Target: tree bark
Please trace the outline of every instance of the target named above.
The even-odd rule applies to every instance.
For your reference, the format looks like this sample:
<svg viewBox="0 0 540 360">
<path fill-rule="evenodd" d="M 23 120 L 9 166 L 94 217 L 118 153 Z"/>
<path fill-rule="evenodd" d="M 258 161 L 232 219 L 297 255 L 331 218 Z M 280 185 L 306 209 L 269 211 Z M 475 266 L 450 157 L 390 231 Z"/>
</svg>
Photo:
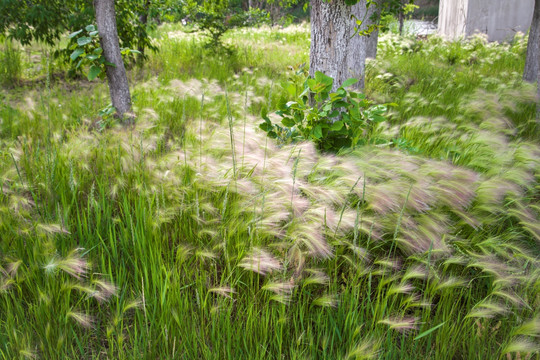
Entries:
<svg viewBox="0 0 540 360">
<path fill-rule="evenodd" d="M 106 72 L 112 104 L 117 112 L 117 116 L 122 117 L 131 110 L 131 97 L 125 67 L 121 55 L 118 36 L 115 13 L 114 0 L 94 0 L 94 4 L 97 26 L 99 33 L 101 46 L 106 61 L 116 66 L 106 66 Z"/>
<path fill-rule="evenodd" d="M 350 22 L 348 25 L 349 29 L 349 38 L 347 62 L 347 69 L 348 77 L 356 78 L 359 81 L 353 86 L 358 90 L 364 89 L 365 83 L 365 66 L 367 55 L 367 50 L 369 41 L 369 37 L 355 33 L 354 27 L 354 23 Z M 360 1 L 351 7 L 351 11 L 355 18 L 363 22 L 359 30 L 364 30 L 369 27 L 370 21 L 368 17 L 370 9 L 367 6 L 365 1 Z"/>
<path fill-rule="evenodd" d="M 356 90 L 363 90 L 365 86 L 365 67 L 367 58 L 375 58 L 376 56 L 378 40 L 378 30 L 371 32 L 371 34 L 363 36 L 358 34 L 354 35 L 354 29 L 351 31 L 352 37 L 349 43 L 349 63 L 348 65 L 351 76 L 359 80 L 355 85 Z M 363 20 L 360 30 L 365 30 L 379 21 L 372 19 L 372 17 L 376 12 L 380 10 L 379 6 L 382 0 L 378 0 L 376 3 L 372 3 L 368 8 L 366 1 L 361 1 L 352 7 L 351 10 L 356 19 Z"/>
<path fill-rule="evenodd" d="M 149 12 L 150 10 L 151 0 L 146 0 L 142 9 L 142 13 L 140 14 L 139 18 L 142 28 L 143 26 L 146 31 L 146 29 L 148 22 Z M 137 50 L 141 53 L 141 56 L 137 58 L 142 62 L 144 59 L 145 49 L 143 46 L 139 45 Z"/>
<path fill-rule="evenodd" d="M 536 121 L 537 125 L 540 125 L 540 71 L 538 71 L 537 76 L 537 89 L 536 114 Z"/>
<path fill-rule="evenodd" d="M 403 0 L 400 1 L 400 6 L 398 14 L 399 26 L 399 34 L 400 36 L 403 35 L 404 21 L 404 14 L 403 10 L 404 2 Z"/>
<path fill-rule="evenodd" d="M 378 42 L 379 32 L 378 28 L 372 32 L 366 39 L 366 58 L 370 58 L 374 59 L 376 58 Z M 381 6 L 383 0 L 376 0 L 376 3 L 372 3 L 372 4 L 367 10 L 367 25 L 371 25 L 379 22 L 371 18 L 376 13 L 378 13 L 377 20 L 380 16 L 381 10 L 380 6 Z"/>
<path fill-rule="evenodd" d="M 526 60 L 523 78 L 524 80 L 532 83 L 536 81 L 538 73 L 540 69 L 539 63 L 540 55 L 540 0 L 535 0 L 534 10 L 532 23 L 530 28 L 528 42 Z"/>
<path fill-rule="evenodd" d="M 363 74 L 362 64 L 365 64 L 365 49 L 361 51 L 364 46 L 362 41 L 358 39 L 358 35 L 351 37 L 354 30 L 354 21 L 350 18 L 353 10 L 360 14 L 363 5 L 365 10 L 365 0 L 360 0 L 361 4 L 357 4 L 352 7 L 347 5 L 344 0 L 334 0 L 330 2 L 323 0 L 312 0 L 311 5 L 311 36 L 310 59 L 310 76 L 314 76 L 316 71 L 322 72 L 334 79 L 333 91 L 337 90 L 346 79 Z"/>
<path fill-rule="evenodd" d="M 143 7 L 143 11 L 141 15 L 139 16 L 139 20 L 142 25 L 146 26 L 148 22 L 148 14 L 150 6 L 151 1 L 150 0 L 146 0 Z"/>
</svg>

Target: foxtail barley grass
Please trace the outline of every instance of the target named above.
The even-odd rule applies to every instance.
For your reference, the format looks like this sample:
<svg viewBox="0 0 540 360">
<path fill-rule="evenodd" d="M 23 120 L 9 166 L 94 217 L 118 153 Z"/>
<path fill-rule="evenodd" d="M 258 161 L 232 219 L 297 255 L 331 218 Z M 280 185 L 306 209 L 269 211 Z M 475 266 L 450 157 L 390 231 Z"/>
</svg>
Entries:
<svg viewBox="0 0 540 360">
<path fill-rule="evenodd" d="M 0 107 L 0 358 L 163 359 L 538 359 L 539 318 L 539 224 L 538 191 L 540 151 L 534 114 L 534 90 L 519 79 L 526 41 L 519 37 L 510 44 L 491 44 L 480 38 L 452 44 L 434 36 L 424 41 L 387 34 L 381 37 L 379 58 L 368 65 L 367 92 L 372 99 L 398 103 L 387 120 L 366 134 L 369 145 L 337 155 L 318 153 L 312 144 L 279 145 L 257 130 L 259 110 L 272 107 L 289 96 L 278 85 L 292 74 L 286 67 L 306 62 L 310 31 L 304 26 L 236 30 L 226 38 L 243 56 L 216 57 L 204 50 L 198 38 L 169 23 L 161 28 L 155 41 L 161 49 L 142 70 L 133 69 L 136 121 L 131 127 L 96 128 L 96 110 L 107 105 L 104 83 L 96 83 L 71 94 L 67 82 L 51 82 L 47 108 L 32 107 L 29 94 L 6 93 L 9 100 Z"/>
</svg>

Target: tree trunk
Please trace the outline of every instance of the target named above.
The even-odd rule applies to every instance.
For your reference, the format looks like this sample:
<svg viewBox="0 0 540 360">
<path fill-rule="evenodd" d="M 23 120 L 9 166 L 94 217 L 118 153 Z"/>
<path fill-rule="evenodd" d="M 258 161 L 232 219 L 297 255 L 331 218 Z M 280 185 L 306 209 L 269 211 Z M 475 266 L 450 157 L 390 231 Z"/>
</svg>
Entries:
<svg viewBox="0 0 540 360">
<path fill-rule="evenodd" d="M 370 58 L 374 59 L 376 58 L 378 42 L 379 32 L 378 28 L 372 32 L 366 39 L 367 44 L 366 45 L 366 58 Z M 380 16 L 381 10 L 380 6 L 381 6 L 383 0 L 376 0 L 376 3 L 372 3 L 372 4 L 367 10 L 367 17 L 366 22 L 368 26 L 372 24 L 377 23 Z M 378 13 L 376 21 L 372 20 L 372 16 L 376 13 Z"/>
<path fill-rule="evenodd" d="M 351 12 L 351 7 L 345 4 L 345 0 L 334 0 L 330 2 L 323 0 L 311 0 L 311 36 L 310 59 L 310 76 L 314 76 L 316 71 L 320 71 L 334 79 L 333 92 L 348 78 L 353 76 L 349 70 L 350 63 L 349 56 L 349 43 L 351 39 L 351 33 L 354 23 L 350 18 Z M 358 64 L 362 61 L 358 59 Z"/>
<path fill-rule="evenodd" d="M 146 0 L 143 7 L 143 11 L 139 18 L 140 23 L 144 26 L 146 26 L 148 22 L 148 14 L 150 6 L 151 1 L 150 0 Z"/>
<path fill-rule="evenodd" d="M 535 0 L 534 10 L 532 23 L 530 28 L 528 42 L 526 60 L 523 78 L 526 81 L 530 82 L 534 82 L 537 80 L 537 76 L 540 69 L 539 63 L 540 55 L 540 0 Z"/>
<path fill-rule="evenodd" d="M 250 0 L 248 2 L 248 9 L 247 9 L 250 13 L 248 17 L 248 24 L 252 25 L 252 20 L 253 20 L 252 18 L 251 11 L 253 7 L 253 2 L 254 1 Z"/>
<path fill-rule="evenodd" d="M 148 22 L 148 18 L 151 2 L 151 0 L 146 0 L 143 7 L 142 12 L 139 17 L 139 21 L 140 21 L 142 28 L 143 26 L 146 31 L 146 29 Z M 139 59 L 141 63 L 144 59 L 145 49 L 144 47 L 139 45 L 137 50 L 141 53 L 139 57 L 137 58 Z"/>
<path fill-rule="evenodd" d="M 540 125 L 540 71 L 538 71 L 537 76 L 537 96 L 536 107 L 537 105 L 536 112 L 536 121 L 537 125 Z"/>
<path fill-rule="evenodd" d="M 354 23 L 350 22 L 347 25 L 349 29 L 349 33 L 347 36 L 350 38 L 348 46 L 347 64 L 348 68 L 347 69 L 348 77 L 356 78 L 359 81 L 353 86 L 358 90 L 364 89 L 365 83 L 365 66 L 367 55 L 368 45 L 370 41 L 369 37 L 355 33 L 354 27 Z M 373 10 L 368 8 L 365 1 L 359 1 L 358 3 L 352 6 L 350 10 L 356 19 L 363 21 L 360 30 L 364 30 L 368 28 L 371 23 L 368 12 Z"/>
<path fill-rule="evenodd" d="M 104 56 L 106 61 L 116 66 L 106 66 L 106 72 L 112 104 L 117 112 L 117 116 L 122 117 L 131 110 L 131 97 L 125 67 L 121 55 L 117 30 L 115 13 L 114 0 L 94 0 L 94 4 L 97 26 L 100 37 L 100 41 Z"/>
<path fill-rule="evenodd" d="M 404 21 L 404 14 L 403 9 L 404 1 L 402 0 L 400 2 L 400 6 L 398 14 L 399 24 L 399 34 L 400 36 L 403 35 Z"/>
</svg>

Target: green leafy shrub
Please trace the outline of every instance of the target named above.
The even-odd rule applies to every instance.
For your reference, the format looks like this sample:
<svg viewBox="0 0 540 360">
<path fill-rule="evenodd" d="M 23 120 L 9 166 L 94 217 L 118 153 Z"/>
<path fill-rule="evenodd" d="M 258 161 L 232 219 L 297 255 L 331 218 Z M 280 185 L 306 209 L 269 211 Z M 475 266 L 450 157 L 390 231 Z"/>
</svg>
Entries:
<svg viewBox="0 0 540 360">
<path fill-rule="evenodd" d="M 70 34 L 69 39 L 76 39 L 75 43 L 68 48 L 72 51 L 70 58 L 72 62 L 79 60 L 71 70 L 70 68 L 71 75 L 82 69 L 85 65 L 89 66 L 87 77 L 90 82 L 97 77 L 104 78 L 106 73 L 105 65 L 114 66 L 116 65 L 106 61 L 100 44 L 98 31 L 94 25 L 89 25 L 83 30 L 79 30 Z M 134 54 L 140 54 L 140 51 L 127 48 L 122 48 L 121 53 L 124 60 L 125 61 L 134 56 Z"/>
<path fill-rule="evenodd" d="M 54 47 L 66 32 L 74 32 L 95 20 L 93 1 L 89 0 L 76 0 L 72 1 L 56 0 L 34 0 L 24 1 L 0 0 L 0 33 L 20 42 L 23 46 L 30 45 L 34 40 Z M 115 10 L 120 47 L 137 49 L 144 53 L 145 48 L 156 52 L 157 48 L 152 43 L 148 31 L 154 27 L 150 24 L 145 24 L 141 20 L 143 14 L 153 14 L 154 7 L 145 0 L 116 0 L 115 5 Z M 70 48 L 59 48 L 52 53 L 55 57 L 60 58 L 69 64 Z"/>
<path fill-rule="evenodd" d="M 254 26 L 268 22 L 269 17 L 266 11 L 259 9 L 251 9 L 248 11 L 244 11 L 234 8 L 228 0 L 220 0 L 204 1 L 200 4 L 196 1 L 187 1 L 186 9 L 190 19 L 196 26 L 208 39 L 205 47 L 215 50 L 225 50 L 230 53 L 232 49 L 226 46 L 222 40 L 223 35 L 230 29 L 237 27 L 250 26 Z"/>
<path fill-rule="evenodd" d="M 272 123 L 265 110 L 262 114 L 264 122 L 260 124 L 260 128 L 267 133 L 269 137 L 278 139 L 284 143 L 308 140 L 312 140 L 321 150 L 334 151 L 348 147 L 354 148 L 358 145 L 365 143 L 365 138 L 373 123 L 382 122 L 387 109 L 387 105 L 375 105 L 365 97 L 365 95 L 347 88 L 356 83 L 356 79 L 348 79 L 335 92 L 331 92 L 333 85 L 333 79 L 320 72 L 316 72 L 315 77 L 306 79 L 303 92 L 292 101 L 282 98 L 278 105 L 279 109 L 275 113 L 282 118 L 281 125 Z M 292 98 L 296 96 L 297 89 L 294 83 L 289 83 L 284 87 Z"/>
</svg>

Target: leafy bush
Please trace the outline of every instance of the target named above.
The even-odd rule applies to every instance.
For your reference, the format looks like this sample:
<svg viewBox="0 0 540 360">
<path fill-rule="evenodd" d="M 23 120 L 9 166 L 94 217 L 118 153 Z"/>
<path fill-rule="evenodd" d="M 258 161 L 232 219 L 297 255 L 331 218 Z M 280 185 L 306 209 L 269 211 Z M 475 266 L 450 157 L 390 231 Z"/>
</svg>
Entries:
<svg viewBox="0 0 540 360">
<path fill-rule="evenodd" d="M 75 40 L 74 44 L 68 48 L 72 51 L 70 58 L 72 62 L 79 60 L 70 71 L 73 75 L 73 73 L 81 70 L 82 66 L 88 65 L 89 69 L 87 75 L 88 80 L 91 81 L 97 77 L 104 78 L 106 73 L 105 65 L 114 66 L 116 65 L 106 61 L 99 40 L 99 33 L 94 25 L 89 25 L 83 30 L 79 30 L 69 35 L 70 39 Z M 122 48 L 121 53 L 124 61 L 134 54 L 141 54 L 141 52 L 127 48 Z"/>
<path fill-rule="evenodd" d="M 348 79 L 335 92 L 331 92 L 333 85 L 333 79 L 320 72 L 316 72 L 315 77 L 306 79 L 303 92 L 292 101 L 282 98 L 279 104 L 279 110 L 275 113 L 282 118 L 281 125 L 272 122 L 264 110 L 262 114 L 264 122 L 260 124 L 260 128 L 267 133 L 269 137 L 278 139 L 284 143 L 297 141 L 312 140 L 321 150 L 334 151 L 347 147 L 354 147 L 365 142 L 365 138 L 372 124 L 386 120 L 383 115 L 387 110 L 387 105 L 374 105 L 363 94 L 346 88 L 356 83 L 356 79 Z M 296 96 L 297 89 L 294 83 L 289 82 L 285 85 L 285 89 L 292 97 Z"/>
<path fill-rule="evenodd" d="M 228 0 L 220 1 L 221 0 L 205 1 L 200 4 L 196 1 L 191 0 L 185 5 L 191 21 L 194 22 L 198 29 L 208 38 L 207 47 L 214 50 L 225 50 L 231 53 L 231 49 L 224 45 L 221 38 L 229 29 L 237 27 L 258 25 L 268 21 L 268 14 L 264 10 L 256 9 L 251 9 L 248 11 L 243 11 L 233 8 Z"/>
<path fill-rule="evenodd" d="M 28 45 L 33 41 L 39 41 L 54 46 L 65 32 L 71 32 L 81 28 L 94 21 L 95 17 L 93 4 L 92 0 L 75 0 L 71 1 L 55 0 L 40 0 L 24 1 L 0 0 L 0 32 L 18 41 L 23 45 Z M 119 40 L 122 47 L 137 49 L 144 53 L 144 49 L 158 50 L 152 45 L 148 33 L 149 25 L 141 23 L 140 15 L 146 14 L 151 10 L 147 6 L 146 1 L 140 0 L 116 0 L 115 5 L 115 10 Z M 55 50 L 54 55 L 63 59 L 68 63 L 71 52 L 68 48 Z"/>
</svg>

